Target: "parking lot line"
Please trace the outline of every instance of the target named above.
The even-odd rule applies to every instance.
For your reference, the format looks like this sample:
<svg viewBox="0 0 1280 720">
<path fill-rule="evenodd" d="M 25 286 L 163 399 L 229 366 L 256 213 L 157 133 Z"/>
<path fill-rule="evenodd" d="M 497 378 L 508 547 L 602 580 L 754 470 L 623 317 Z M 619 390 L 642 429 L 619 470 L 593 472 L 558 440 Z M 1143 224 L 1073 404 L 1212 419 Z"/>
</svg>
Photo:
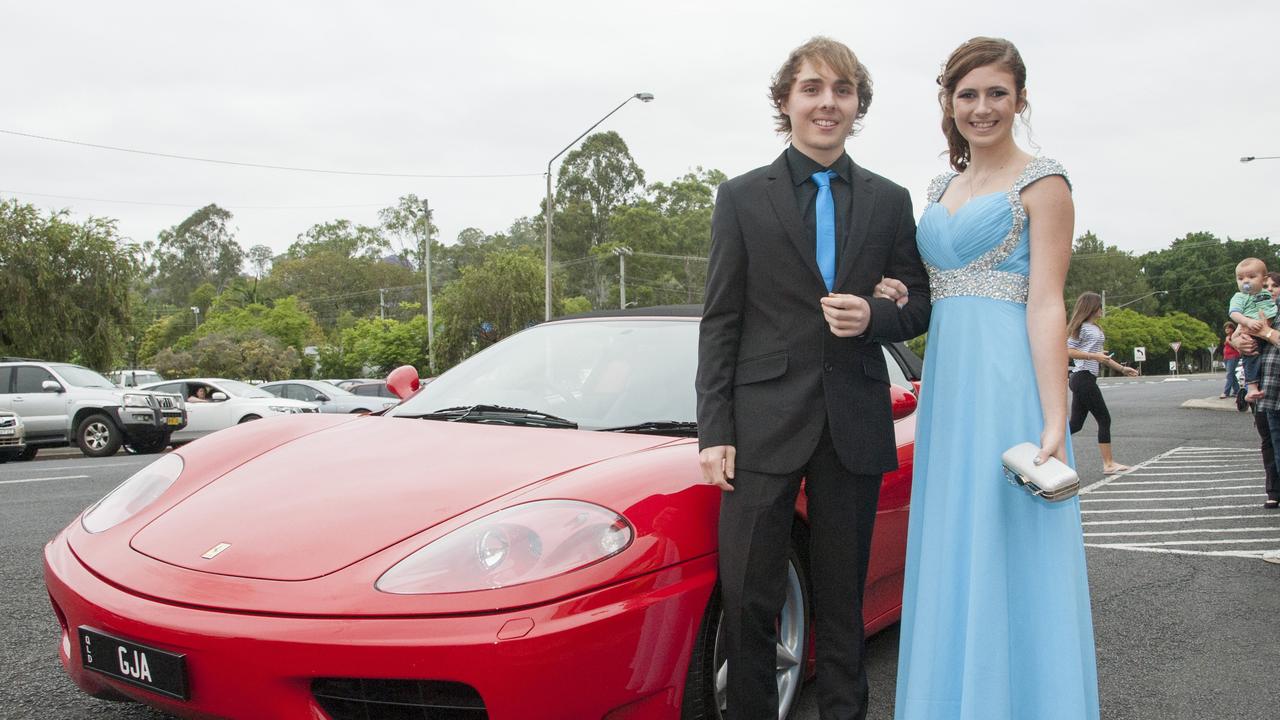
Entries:
<svg viewBox="0 0 1280 720">
<path fill-rule="evenodd" d="M 1175 448 L 1134 467 L 1132 471 L 1108 478 L 1081 491 L 1081 514 L 1089 519 L 1082 523 L 1086 547 L 1142 552 L 1255 558 L 1267 551 L 1280 549 L 1280 513 L 1268 514 L 1262 508 L 1264 475 L 1260 472 L 1258 452 L 1232 449 Z M 1234 498 L 1250 498 L 1250 504 L 1222 504 Z M 1128 506 L 1115 509 L 1094 509 L 1116 504 Z M 1116 519 L 1100 518 L 1101 514 L 1119 514 Z M 1213 514 L 1217 509 L 1231 514 Z"/>
<path fill-rule="evenodd" d="M 0 481 L 0 484 L 14 484 L 40 482 L 58 480 L 81 479 L 88 478 L 88 475 L 71 475 L 67 476 L 62 476 L 18 479 L 6 480 Z"/>
</svg>

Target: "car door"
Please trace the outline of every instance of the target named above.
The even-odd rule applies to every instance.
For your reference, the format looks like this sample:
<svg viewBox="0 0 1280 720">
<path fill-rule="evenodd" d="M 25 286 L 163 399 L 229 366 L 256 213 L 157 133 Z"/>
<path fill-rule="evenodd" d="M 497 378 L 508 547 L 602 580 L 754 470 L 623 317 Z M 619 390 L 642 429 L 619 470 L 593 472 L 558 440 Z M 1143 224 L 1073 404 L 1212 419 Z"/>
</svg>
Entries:
<svg viewBox="0 0 1280 720">
<path fill-rule="evenodd" d="M 172 382 L 150 387 L 148 389 L 156 392 L 180 395 L 184 399 L 188 417 L 187 425 L 181 430 L 171 433 L 171 439 L 175 441 L 187 441 L 204 434 L 198 430 L 198 423 L 202 420 L 207 421 L 206 410 L 202 407 L 208 403 L 191 402 L 186 400 L 191 396 L 185 382 Z"/>
<path fill-rule="evenodd" d="M 19 365 L 13 367 L 12 392 L 12 409 L 23 418 L 28 438 L 66 437 L 68 430 L 67 404 L 68 398 L 65 388 L 62 392 L 51 392 L 43 389 L 44 381 L 52 381 L 64 385 L 47 370 L 37 365 Z"/>
</svg>

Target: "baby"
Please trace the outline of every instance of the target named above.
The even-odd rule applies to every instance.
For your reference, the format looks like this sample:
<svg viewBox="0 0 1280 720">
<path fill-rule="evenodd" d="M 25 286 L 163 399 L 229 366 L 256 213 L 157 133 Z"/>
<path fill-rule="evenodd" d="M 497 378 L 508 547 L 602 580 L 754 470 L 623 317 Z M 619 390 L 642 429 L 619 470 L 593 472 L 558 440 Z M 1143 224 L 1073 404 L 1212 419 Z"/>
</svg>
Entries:
<svg viewBox="0 0 1280 720">
<path fill-rule="evenodd" d="M 1277 307 L 1271 295 L 1263 289 L 1263 281 L 1268 273 L 1265 263 L 1257 258 L 1247 258 L 1237 263 L 1236 277 L 1239 290 L 1230 300 L 1229 317 L 1250 334 L 1275 345 L 1280 345 L 1280 333 L 1270 325 L 1277 315 Z M 1264 392 L 1259 387 L 1259 355 L 1243 357 L 1246 381 L 1248 388 L 1247 401 L 1252 402 L 1261 398 Z"/>
</svg>

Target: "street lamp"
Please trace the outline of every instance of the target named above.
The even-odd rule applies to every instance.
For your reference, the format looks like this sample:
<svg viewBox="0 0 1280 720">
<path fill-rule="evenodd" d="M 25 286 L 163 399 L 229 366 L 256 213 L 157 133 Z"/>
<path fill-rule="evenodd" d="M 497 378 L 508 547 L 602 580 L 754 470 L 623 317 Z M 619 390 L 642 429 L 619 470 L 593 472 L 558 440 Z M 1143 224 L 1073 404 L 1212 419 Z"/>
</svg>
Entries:
<svg viewBox="0 0 1280 720">
<path fill-rule="evenodd" d="M 1167 295 L 1169 291 L 1159 290 L 1144 295 L 1122 304 L 1113 306 L 1113 309 L 1119 309 L 1135 303 L 1152 296 L 1158 296 Z M 1105 303 L 1104 305 L 1104 312 L 1105 310 Z"/>
<path fill-rule="evenodd" d="M 1280 159 L 1280 156 L 1243 156 L 1239 159 L 1241 163 L 1248 163 L 1257 160 L 1261 160 Z"/>
<path fill-rule="evenodd" d="M 193 312 L 195 320 L 195 326 L 198 330 L 199 320 L 200 308 L 196 306 L 191 306 L 190 309 Z"/>
<path fill-rule="evenodd" d="M 428 337 L 428 369 L 431 375 L 434 375 L 434 334 L 431 277 L 430 269 L 431 265 L 430 243 L 431 239 L 430 234 L 431 227 L 429 201 L 424 198 L 422 209 L 424 221 L 424 245 L 423 264 L 425 280 L 427 333 Z"/>
<path fill-rule="evenodd" d="M 575 145 L 575 144 L 634 98 L 646 103 L 652 101 L 654 97 L 653 93 L 641 92 L 630 96 L 572 141 L 548 161 L 546 175 L 546 202 L 544 210 L 545 230 L 545 320 L 551 320 L 552 294 L 552 259 L 551 238 L 552 216 L 552 182 L 551 169 L 553 162 Z"/>
</svg>

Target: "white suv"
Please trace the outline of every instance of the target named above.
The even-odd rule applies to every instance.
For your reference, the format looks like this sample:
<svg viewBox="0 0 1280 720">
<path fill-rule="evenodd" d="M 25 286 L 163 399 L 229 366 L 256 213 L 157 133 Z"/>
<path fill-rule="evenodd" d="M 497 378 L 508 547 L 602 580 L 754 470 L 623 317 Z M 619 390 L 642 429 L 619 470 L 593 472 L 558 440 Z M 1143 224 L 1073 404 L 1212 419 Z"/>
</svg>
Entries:
<svg viewBox="0 0 1280 720">
<path fill-rule="evenodd" d="M 126 391 L 95 371 L 75 364 L 16 359 L 0 362 L 0 411 L 9 411 L 21 416 L 25 427 L 27 448 L 24 459 L 30 459 L 39 447 L 62 446 L 74 443 L 89 457 L 111 456 L 124 444 L 137 453 L 158 452 L 168 445 L 171 433 L 186 427 L 187 417 L 181 397 L 152 392 Z"/>
</svg>

